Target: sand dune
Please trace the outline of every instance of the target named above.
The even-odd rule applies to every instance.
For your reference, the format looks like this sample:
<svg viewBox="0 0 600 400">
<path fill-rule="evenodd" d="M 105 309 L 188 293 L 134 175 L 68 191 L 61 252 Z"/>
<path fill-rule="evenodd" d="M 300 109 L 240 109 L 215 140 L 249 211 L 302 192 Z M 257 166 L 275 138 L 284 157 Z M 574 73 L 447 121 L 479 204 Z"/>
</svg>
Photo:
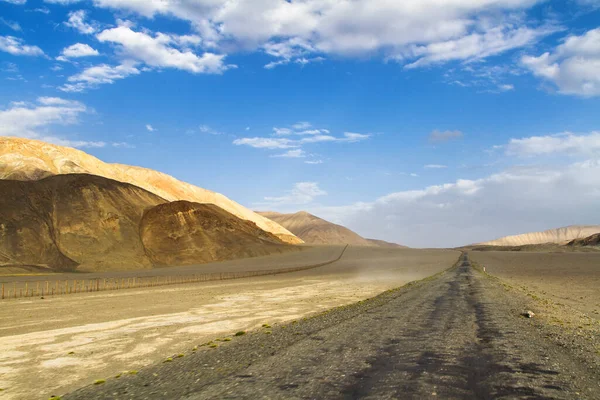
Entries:
<svg viewBox="0 0 600 400">
<path fill-rule="evenodd" d="M 157 195 L 168 201 L 185 200 L 194 202 L 215 204 L 226 211 L 242 219 L 254 222 L 261 229 L 274 234 L 287 243 L 297 244 L 303 242 L 290 232 L 276 223 L 261 216 L 220 194 L 178 180 L 168 175 L 149 169 L 118 164 L 108 164 L 84 152 L 71 148 L 54 145 L 35 140 L 9 137 L 0 137 L 0 179 L 8 179 L 26 181 L 35 180 L 54 175 L 80 173 L 84 173 L 96 175 L 135 185 Z"/>
<path fill-rule="evenodd" d="M 540 232 L 535 232 L 505 237 L 490 241 L 479 243 L 476 245 L 507 246 L 518 246 L 549 243 L 566 244 L 571 240 L 584 238 L 596 233 L 600 233 L 600 225 L 574 225 L 556 229 L 552 229 Z"/>
<path fill-rule="evenodd" d="M 89 174 L 70 174 L 53 176 L 31 182 L 0 179 L 0 272 L 19 272 L 23 270 L 76 271 L 94 271 L 140 269 L 169 265 L 181 265 L 276 253 L 297 249 L 283 243 L 274 235 L 261 230 L 253 223 L 239 218 L 213 205 L 185 202 L 168 202 L 159 196 L 133 185 Z"/>
</svg>

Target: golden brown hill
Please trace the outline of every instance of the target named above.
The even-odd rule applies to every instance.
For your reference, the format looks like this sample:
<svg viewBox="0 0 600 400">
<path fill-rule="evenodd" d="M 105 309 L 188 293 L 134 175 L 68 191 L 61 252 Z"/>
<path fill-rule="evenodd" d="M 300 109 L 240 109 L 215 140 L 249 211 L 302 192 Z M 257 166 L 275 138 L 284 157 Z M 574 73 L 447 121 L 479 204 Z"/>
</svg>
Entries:
<svg viewBox="0 0 600 400">
<path fill-rule="evenodd" d="M 84 173 L 96 175 L 122 182 L 129 183 L 155 194 L 168 201 L 185 200 L 194 202 L 215 204 L 226 211 L 242 219 L 254 222 L 261 229 L 274 234 L 287 243 L 298 244 L 302 241 L 276 223 L 259 215 L 222 195 L 178 180 L 168 175 L 149 169 L 118 164 L 108 164 L 84 152 L 71 148 L 49 144 L 41 141 L 10 137 L 0 137 L 0 179 L 7 179 L 27 181 L 35 180 L 54 175 Z"/>
<path fill-rule="evenodd" d="M 600 246 L 600 233 L 597 233 L 590 236 L 584 238 L 576 239 L 575 239 L 571 241 L 566 245 L 571 246 Z"/>
<path fill-rule="evenodd" d="M 486 242 L 479 243 L 475 245 L 501 246 L 517 246 L 543 244 L 549 243 L 562 244 L 566 244 L 571 240 L 583 238 L 596 233 L 600 233 L 600 225 L 574 225 L 556 229 L 552 229 L 540 232 L 527 233 L 513 236 L 509 236 Z"/>
<path fill-rule="evenodd" d="M 212 204 L 202 204 L 183 201 L 177 201 L 156 206 L 145 212 L 140 227 L 140 235 L 148 256 L 155 265 L 182 265 L 214 261 L 257 256 L 283 252 L 289 250 L 290 246 L 284 246 L 278 237 L 257 227 L 254 223 L 238 218 L 218 207 Z"/>
<path fill-rule="evenodd" d="M 308 244 L 347 244 L 361 246 L 374 246 L 374 244 L 352 231 L 344 227 L 325 220 L 303 211 L 292 214 L 285 214 L 274 212 L 259 212 L 257 213 L 276 222 L 284 227 Z"/>
<path fill-rule="evenodd" d="M 407 248 L 409 247 L 405 246 L 399 244 L 376 239 L 365 239 L 368 241 L 372 244 L 379 247 L 396 248 Z"/>
<path fill-rule="evenodd" d="M 119 270 L 151 268 L 158 265 L 178 265 L 268 254 L 295 248 L 283 244 L 277 237 L 258 228 L 250 222 L 238 218 L 213 205 L 204 205 L 185 202 L 169 204 L 159 196 L 132 185 L 93 175 L 82 174 L 55 175 L 35 182 L 0 180 L 0 271 L 16 267 L 23 269 L 45 269 L 55 271 L 86 271 Z M 237 248 L 227 249 L 235 241 L 249 245 L 245 252 Z M 182 213 L 186 206 L 193 218 L 183 218 Z M 188 253 L 181 253 L 187 244 L 193 248 Z M 164 243 L 170 243 L 172 247 L 168 248 Z"/>
</svg>

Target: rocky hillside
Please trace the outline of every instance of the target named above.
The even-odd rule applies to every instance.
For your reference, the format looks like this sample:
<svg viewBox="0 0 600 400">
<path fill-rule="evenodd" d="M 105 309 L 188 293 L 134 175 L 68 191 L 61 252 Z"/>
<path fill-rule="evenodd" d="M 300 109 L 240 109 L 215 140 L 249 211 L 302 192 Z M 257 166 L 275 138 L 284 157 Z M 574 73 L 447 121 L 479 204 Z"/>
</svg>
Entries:
<svg viewBox="0 0 600 400">
<path fill-rule="evenodd" d="M 93 175 L 82 174 L 52 176 L 34 181 L 0 180 L 0 274 L 5 267 L 29 270 L 72 271 L 91 271 L 140 269 L 158 266 L 191 264 L 294 250 L 294 246 L 285 245 L 274 235 L 260 229 L 253 223 L 239 218 L 213 205 L 184 202 L 168 203 L 165 199 L 133 185 Z M 231 243 L 239 243 L 240 249 Z"/>
<path fill-rule="evenodd" d="M 373 246 L 377 245 L 352 231 L 344 227 L 325 220 L 303 211 L 292 214 L 285 214 L 274 212 L 257 212 L 260 214 L 276 222 L 284 227 L 308 244 L 347 244 L 361 246 Z"/>
<path fill-rule="evenodd" d="M 561 244 L 566 244 L 570 241 L 587 237 L 596 233 L 600 233 L 600 225 L 573 225 L 556 229 L 552 229 L 540 232 L 536 232 L 510 236 L 486 242 L 479 243 L 476 245 L 501 246 L 518 246 L 540 244 L 550 243 Z"/>
<path fill-rule="evenodd" d="M 600 233 L 597 233 L 590 236 L 584 238 L 576 239 L 575 239 L 571 241 L 566 245 L 571 246 L 593 246 L 600 247 Z"/>
<path fill-rule="evenodd" d="M 217 260 L 223 260 L 258 256 L 289 251 L 290 246 L 283 246 L 281 240 L 276 236 L 259 228 L 253 223 L 240 219 L 218 207 L 212 204 L 202 204 L 183 201 L 178 201 L 159 205 L 149 209 L 144 213 L 140 226 L 141 239 L 147 254 L 153 264 L 162 266 L 209 262 Z"/>
<path fill-rule="evenodd" d="M 140 187 L 168 201 L 185 200 L 193 202 L 214 204 L 239 218 L 253 222 L 260 228 L 274 234 L 287 243 L 297 244 L 303 242 L 278 224 L 259 215 L 222 195 L 178 180 L 168 175 L 149 169 L 118 164 L 108 164 L 84 152 L 71 148 L 54 145 L 35 140 L 9 137 L 0 137 L 0 179 L 6 179 L 26 181 L 38 180 L 42 178 L 55 175 L 85 173 L 100 176 Z"/>
</svg>

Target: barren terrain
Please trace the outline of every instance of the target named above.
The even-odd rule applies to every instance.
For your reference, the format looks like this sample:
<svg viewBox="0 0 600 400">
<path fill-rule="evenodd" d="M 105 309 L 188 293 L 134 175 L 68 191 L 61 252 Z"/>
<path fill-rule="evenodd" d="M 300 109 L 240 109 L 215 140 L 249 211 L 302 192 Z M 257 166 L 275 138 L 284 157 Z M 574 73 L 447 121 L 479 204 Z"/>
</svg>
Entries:
<svg viewBox="0 0 600 400">
<path fill-rule="evenodd" d="M 565 305 L 596 319 L 600 319 L 600 252 L 574 253 L 506 252 L 500 252 L 491 251 L 487 252 L 470 252 L 472 260 L 485 267 L 488 273 L 498 277 L 516 287 L 525 286 L 529 293 L 539 298 L 549 299 L 556 303 Z"/>
<path fill-rule="evenodd" d="M 451 266 L 459 256 L 459 252 L 448 250 L 422 250 L 349 247 L 341 260 L 327 266 L 300 272 L 266 277 L 95 293 L 83 293 L 44 299 L 13 299 L 2 302 L 0 309 L 0 384 L 3 399 L 46 399 L 51 395 L 60 395 L 100 379 L 112 377 L 124 371 L 135 371 L 146 365 L 159 362 L 172 355 L 187 352 L 195 345 L 219 338 L 231 337 L 236 332 L 279 322 L 298 320 L 307 315 L 374 296 L 384 291 L 439 272 Z M 338 256 L 342 246 L 308 249 L 302 252 L 205 265 L 157 270 L 166 273 L 177 271 L 185 273 L 197 268 L 241 270 L 271 269 L 275 264 L 284 267 L 327 261 Z"/>
<path fill-rule="evenodd" d="M 470 263 L 464 255 L 456 266 L 434 276 L 399 289 L 389 291 L 369 300 L 338 308 L 295 323 L 263 326 L 230 342 L 216 342 L 170 357 L 135 374 L 106 379 L 66 395 L 64 399 L 144 399 L 161 398 L 195 400 L 212 399 L 478 399 L 600 399 L 600 356 L 594 350 L 597 341 L 598 328 L 591 337 L 567 333 L 560 327 L 549 325 L 544 318 L 523 318 L 522 311 L 530 308 L 541 314 L 534 300 L 506 286 Z"/>
</svg>

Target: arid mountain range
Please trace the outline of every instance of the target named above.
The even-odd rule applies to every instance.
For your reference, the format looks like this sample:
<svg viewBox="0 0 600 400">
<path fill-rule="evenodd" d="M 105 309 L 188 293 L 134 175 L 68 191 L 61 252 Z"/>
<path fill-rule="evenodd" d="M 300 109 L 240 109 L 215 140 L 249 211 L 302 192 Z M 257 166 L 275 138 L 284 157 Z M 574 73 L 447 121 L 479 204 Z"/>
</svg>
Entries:
<svg viewBox="0 0 600 400">
<path fill-rule="evenodd" d="M 11 272 L 48 270 L 53 271 L 88 271 L 142 269 L 161 266 L 182 265 L 263 255 L 296 250 L 297 247 L 283 243 L 278 237 L 257 227 L 253 222 L 241 219 L 212 204 L 202 204 L 183 201 L 168 202 L 164 199 L 139 187 L 98 176 L 83 174 L 54 175 L 34 181 L 0 180 L 0 269 Z"/>
<path fill-rule="evenodd" d="M 551 243 L 563 245 L 575 239 L 581 239 L 600 232 L 600 225 L 574 225 L 540 232 L 527 233 L 518 235 L 509 236 L 490 241 L 475 244 L 482 246 L 516 246 L 531 245 Z"/>
<path fill-rule="evenodd" d="M 31 181 L 54 175 L 85 173 L 100 176 L 140 187 L 168 201 L 185 200 L 193 202 L 214 204 L 239 218 L 253 222 L 260 228 L 274 234 L 287 243 L 298 244 L 303 242 L 281 226 L 261 216 L 220 194 L 178 180 L 166 174 L 145 168 L 116 164 L 106 163 L 82 151 L 66 147 L 54 145 L 36 140 L 8 137 L 0 137 L 0 179 Z"/>
<path fill-rule="evenodd" d="M 291 214 L 285 214 L 268 211 L 258 211 L 257 213 L 278 223 L 308 244 L 347 244 L 359 246 L 398 247 L 404 247 L 396 244 L 378 240 L 364 238 L 347 228 L 330 222 L 304 211 Z"/>
</svg>

